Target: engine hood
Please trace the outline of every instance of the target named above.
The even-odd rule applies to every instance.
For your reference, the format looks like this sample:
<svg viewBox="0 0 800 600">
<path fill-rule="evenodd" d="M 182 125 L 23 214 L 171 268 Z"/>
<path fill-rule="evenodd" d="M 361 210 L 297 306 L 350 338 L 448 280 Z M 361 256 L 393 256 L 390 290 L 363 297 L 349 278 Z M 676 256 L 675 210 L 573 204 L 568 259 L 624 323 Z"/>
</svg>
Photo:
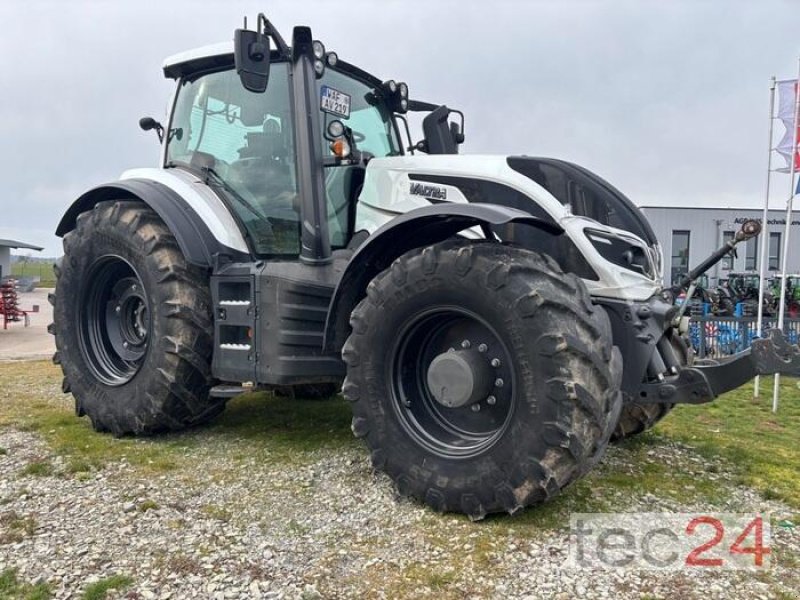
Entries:
<svg viewBox="0 0 800 600">
<path fill-rule="evenodd" d="M 416 155 L 373 159 L 368 166 L 363 189 L 359 201 L 378 210 L 394 214 L 404 213 L 424 205 L 446 202 L 495 202 L 526 210 L 540 217 L 544 216 L 557 222 L 568 215 L 569 211 L 543 187 L 509 167 L 508 157 L 500 155 Z"/>
<path fill-rule="evenodd" d="M 659 243 L 645 217 L 627 197 L 599 176 L 580 166 L 559 159 L 520 156 L 486 155 L 415 155 L 374 159 L 369 164 L 360 201 L 376 209 L 396 214 L 404 213 L 425 203 L 452 202 L 481 202 L 502 204 L 530 212 L 535 216 L 560 221 L 571 216 L 585 217 L 605 226 L 633 234 L 653 248 Z"/>
<path fill-rule="evenodd" d="M 446 203 L 491 203 L 521 210 L 564 231 L 558 240 L 545 240 L 541 234 L 525 228 L 496 234 L 502 239 L 555 257 L 563 269 L 584 279 L 591 292 L 599 296 L 642 300 L 652 296 L 659 289 L 663 262 L 657 240 L 644 216 L 631 201 L 598 176 L 574 164 L 554 159 L 489 155 L 415 155 L 372 159 L 368 164 L 356 214 L 356 229 L 371 233 L 397 216 L 425 206 Z M 478 228 L 460 233 L 463 237 L 480 238 L 485 234 Z"/>
</svg>

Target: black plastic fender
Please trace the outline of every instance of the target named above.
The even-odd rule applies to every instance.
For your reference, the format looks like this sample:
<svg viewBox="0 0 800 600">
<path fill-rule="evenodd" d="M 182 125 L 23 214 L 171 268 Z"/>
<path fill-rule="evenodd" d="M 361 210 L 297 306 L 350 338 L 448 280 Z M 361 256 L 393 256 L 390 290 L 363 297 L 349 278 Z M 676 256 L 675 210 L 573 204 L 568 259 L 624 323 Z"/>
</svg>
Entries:
<svg viewBox="0 0 800 600">
<path fill-rule="evenodd" d="M 552 235 L 561 235 L 565 230 L 554 221 L 548 221 L 517 209 L 491 204 L 464 204 L 446 203 L 419 208 L 398 216 L 375 231 L 359 248 L 351 258 L 336 288 L 329 307 L 325 330 L 325 351 L 340 351 L 349 332 L 349 320 L 351 312 L 366 293 L 367 284 L 379 273 L 391 265 L 395 259 L 412 249 L 440 242 L 466 229 L 477 226 L 489 227 L 515 223 L 532 226 Z"/>
<path fill-rule="evenodd" d="M 221 244 L 214 236 L 206 224 L 184 199 L 172 189 L 158 182 L 146 179 L 128 179 L 101 185 L 86 192 L 73 202 L 62 218 L 55 232 L 57 236 L 62 237 L 74 228 L 79 214 L 92 209 L 96 204 L 103 201 L 129 199 L 142 201 L 157 213 L 175 237 L 181 250 L 188 262 L 203 267 L 213 267 L 215 255 L 226 255 L 236 262 L 250 260 L 249 256 Z"/>
</svg>

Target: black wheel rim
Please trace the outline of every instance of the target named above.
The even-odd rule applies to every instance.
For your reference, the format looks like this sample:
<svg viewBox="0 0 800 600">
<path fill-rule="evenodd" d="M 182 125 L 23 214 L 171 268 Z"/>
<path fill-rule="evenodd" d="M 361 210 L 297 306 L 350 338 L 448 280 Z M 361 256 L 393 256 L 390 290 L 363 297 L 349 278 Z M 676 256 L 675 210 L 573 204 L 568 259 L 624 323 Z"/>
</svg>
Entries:
<svg viewBox="0 0 800 600">
<path fill-rule="evenodd" d="M 148 349 L 152 323 L 150 307 L 141 279 L 129 262 L 117 256 L 105 256 L 95 261 L 89 272 L 81 303 L 80 328 L 81 349 L 87 364 L 95 377 L 106 385 L 116 386 L 125 384 L 135 376 L 145 359 Z"/>
<path fill-rule="evenodd" d="M 391 389 L 391 403 L 403 428 L 418 444 L 438 456 L 446 458 L 464 458 L 473 457 L 485 451 L 497 442 L 509 427 L 515 404 L 515 375 L 510 353 L 497 332 L 483 319 L 474 313 L 458 307 L 439 307 L 424 311 L 409 319 L 398 335 L 391 351 L 389 380 Z M 487 396 L 474 403 L 456 408 L 447 407 L 438 402 L 429 388 L 426 375 L 431 362 L 442 353 L 465 349 L 476 352 L 491 365 L 492 382 Z"/>
</svg>

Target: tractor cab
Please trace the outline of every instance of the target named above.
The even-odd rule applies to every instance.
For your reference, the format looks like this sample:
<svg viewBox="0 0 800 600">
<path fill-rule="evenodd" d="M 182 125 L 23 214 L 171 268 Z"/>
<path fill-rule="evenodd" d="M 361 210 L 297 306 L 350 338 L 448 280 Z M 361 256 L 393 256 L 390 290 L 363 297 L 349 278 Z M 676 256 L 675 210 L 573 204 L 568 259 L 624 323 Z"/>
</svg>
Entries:
<svg viewBox="0 0 800 600">
<path fill-rule="evenodd" d="M 407 84 L 383 83 L 367 73 L 338 59 L 334 52 L 326 52 L 319 41 L 311 44 L 313 97 L 316 101 L 303 107 L 294 102 L 293 79 L 303 79 L 288 47 L 271 52 L 268 86 L 255 92 L 246 86 L 237 72 L 232 46 L 219 45 L 196 51 L 194 56 L 179 55 L 166 61 L 165 74 L 178 79 L 178 87 L 167 131 L 163 167 L 169 169 L 177 168 L 192 171 L 224 197 L 246 236 L 253 253 L 258 256 L 298 256 L 301 252 L 302 195 L 321 183 L 325 221 L 331 249 L 346 248 L 354 232 L 356 201 L 364 180 L 365 166 L 371 159 L 403 155 L 403 150 L 394 114 L 407 99 Z M 314 132 L 312 145 L 298 132 L 298 122 Z M 312 123 L 297 114 L 302 111 L 311 116 Z"/>
</svg>

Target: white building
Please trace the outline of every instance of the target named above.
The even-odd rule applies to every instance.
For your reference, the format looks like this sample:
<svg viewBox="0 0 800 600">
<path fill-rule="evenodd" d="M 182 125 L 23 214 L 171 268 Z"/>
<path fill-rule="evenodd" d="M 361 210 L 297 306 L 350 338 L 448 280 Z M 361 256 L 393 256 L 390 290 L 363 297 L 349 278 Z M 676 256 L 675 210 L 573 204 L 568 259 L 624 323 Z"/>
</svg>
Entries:
<svg viewBox="0 0 800 600">
<path fill-rule="evenodd" d="M 676 275 L 685 273 L 718 248 L 737 231 L 745 220 L 751 219 L 762 220 L 763 208 L 669 207 L 664 206 L 641 206 L 641 210 L 645 213 L 662 247 L 664 255 L 664 274 L 665 284 L 669 284 Z M 720 279 L 725 279 L 730 272 L 758 272 L 760 265 L 759 253 L 762 235 L 767 235 L 768 276 L 777 273 L 781 267 L 786 211 L 769 210 L 767 229 L 760 236 L 738 246 L 738 257 L 727 257 L 708 273 L 711 285 L 716 285 Z M 800 273 L 800 211 L 794 211 L 792 221 L 787 269 L 789 273 Z"/>
<path fill-rule="evenodd" d="M 29 249 L 37 251 L 40 251 L 44 248 L 13 240 L 0 239 L 0 280 L 5 278 L 11 276 L 11 258 L 10 249 Z"/>
</svg>

